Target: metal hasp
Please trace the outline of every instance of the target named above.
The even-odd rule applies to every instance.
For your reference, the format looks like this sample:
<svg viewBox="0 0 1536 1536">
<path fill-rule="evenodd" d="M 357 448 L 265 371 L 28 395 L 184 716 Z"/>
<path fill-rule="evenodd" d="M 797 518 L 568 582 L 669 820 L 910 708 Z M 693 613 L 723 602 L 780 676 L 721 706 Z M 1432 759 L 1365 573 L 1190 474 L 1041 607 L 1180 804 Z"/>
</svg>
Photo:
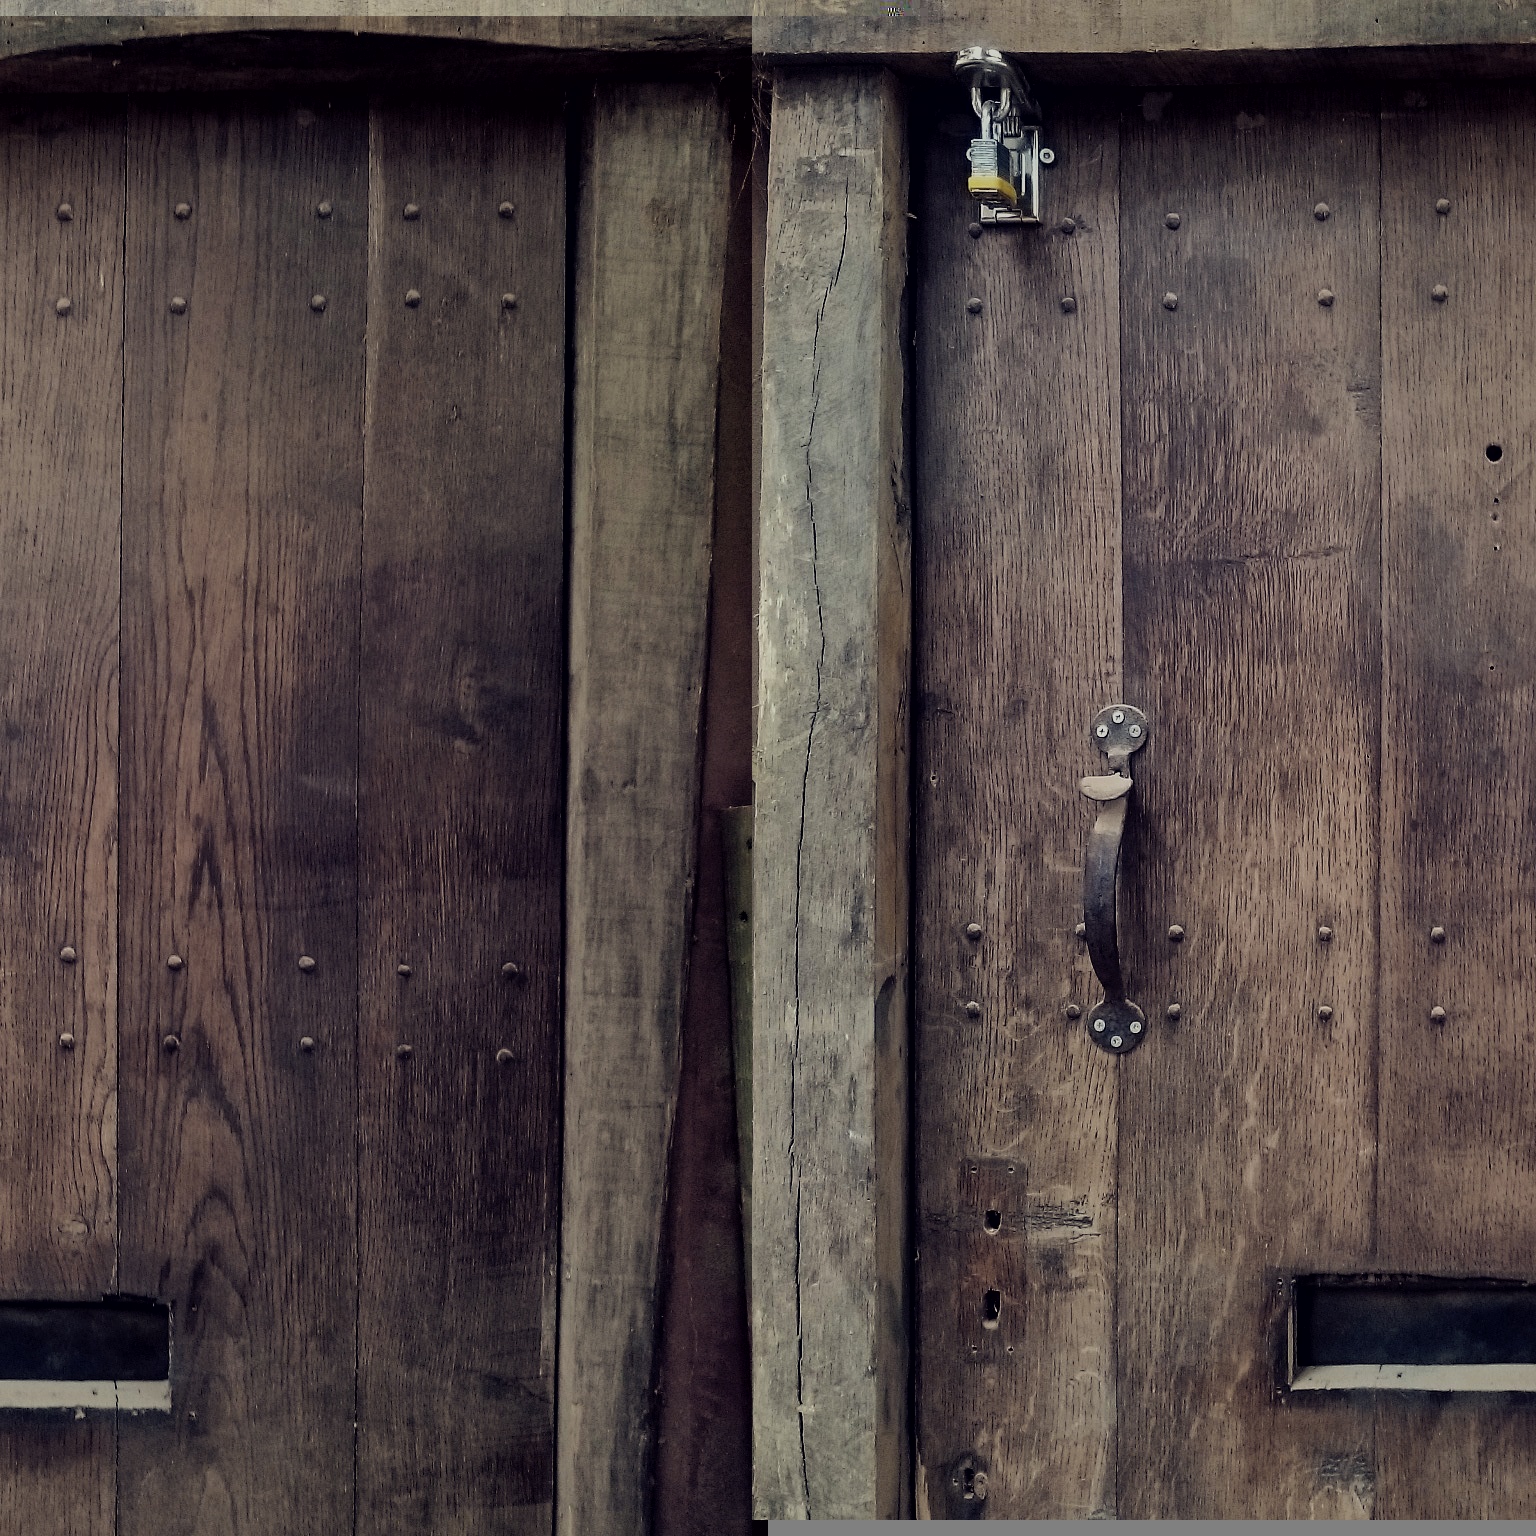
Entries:
<svg viewBox="0 0 1536 1536">
<path fill-rule="evenodd" d="M 1051 151 L 1040 149 L 1040 112 L 1021 73 L 998 50 L 978 46 L 961 49 L 954 61 L 954 73 L 970 87 L 971 103 L 980 121 L 979 135 L 972 140 L 967 155 L 971 167 L 967 187 L 977 204 L 980 225 L 1040 223 L 1039 169 L 1055 159 Z"/>
<path fill-rule="evenodd" d="M 1089 837 L 1085 859 L 1083 899 L 1085 937 L 1093 969 L 1105 993 L 1104 1000 L 1089 1012 L 1088 1027 L 1091 1040 L 1113 1054 L 1126 1054 L 1146 1036 L 1146 1016 L 1138 1006 L 1126 998 L 1118 947 L 1116 907 L 1118 865 L 1133 783 L 1129 775 L 1129 760 L 1148 740 L 1149 728 L 1144 712 L 1119 703 L 1099 711 L 1091 725 L 1091 740 L 1108 758 L 1109 773 L 1082 778 L 1079 790 L 1100 808 Z"/>
</svg>

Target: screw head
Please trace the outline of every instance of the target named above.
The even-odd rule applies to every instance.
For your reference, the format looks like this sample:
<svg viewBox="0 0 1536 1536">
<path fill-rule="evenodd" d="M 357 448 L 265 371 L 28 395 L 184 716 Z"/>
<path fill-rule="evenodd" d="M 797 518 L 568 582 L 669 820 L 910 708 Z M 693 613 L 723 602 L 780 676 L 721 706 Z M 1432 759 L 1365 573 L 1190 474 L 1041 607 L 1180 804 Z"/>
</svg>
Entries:
<svg viewBox="0 0 1536 1536">
<path fill-rule="evenodd" d="M 1142 1031 L 1143 1026 L 1140 1020 L 1133 1019 L 1128 1026 L 1130 1031 L 1133 1035 L 1138 1034 Z"/>
<path fill-rule="evenodd" d="M 1095 727 L 1095 734 L 1097 738 L 1102 739 L 1107 738 L 1109 731 L 1108 724 L 1101 723 Z"/>
<path fill-rule="evenodd" d="M 1330 942 L 1334 936 L 1334 931 L 1329 925 L 1320 925 L 1317 930 L 1317 938 L 1322 942 Z"/>
<path fill-rule="evenodd" d="M 979 222 L 971 221 L 967 227 L 967 232 L 972 239 L 976 239 L 980 238 L 983 232 L 983 227 Z"/>
<path fill-rule="evenodd" d="M 183 958 L 178 954 L 173 953 L 167 957 L 166 965 L 172 971 L 179 971 L 183 968 L 184 962 Z"/>
<path fill-rule="evenodd" d="M 72 1051 L 75 1046 L 75 1036 L 69 1032 L 59 1034 L 58 1043 L 61 1049 L 65 1051 Z"/>
<path fill-rule="evenodd" d="M 983 935 L 983 927 L 978 923 L 972 922 L 965 927 L 965 936 L 970 940 L 974 942 L 980 940 Z"/>
<path fill-rule="evenodd" d="M 973 315 L 981 313 L 983 307 L 982 300 L 977 297 L 970 297 L 966 303 L 966 310 Z"/>
<path fill-rule="evenodd" d="M 1431 297 L 1434 302 L 1439 303 L 1444 303 L 1448 297 L 1448 290 L 1446 286 L 1442 284 L 1436 284 L 1431 291 Z"/>
<path fill-rule="evenodd" d="M 1117 725 L 1124 723 L 1125 717 L 1123 710 L 1117 710 L 1112 711 L 1111 718 L 1112 722 Z"/>
<path fill-rule="evenodd" d="M 1451 201 L 1447 198 L 1439 198 L 1435 205 L 1435 210 L 1439 216 L 1447 216 L 1451 210 Z"/>
<path fill-rule="evenodd" d="M 323 219 L 327 219 L 331 217 L 334 210 L 331 201 L 320 201 L 316 206 L 316 212 L 317 216 Z"/>
<path fill-rule="evenodd" d="M 1133 739 L 1139 739 L 1142 734 L 1142 727 L 1138 724 L 1133 723 L 1129 728 L 1128 734 Z"/>
<path fill-rule="evenodd" d="M 78 958 L 77 950 L 73 946 L 65 945 L 59 950 L 59 957 L 60 961 L 66 964 L 72 964 L 76 962 Z"/>
<path fill-rule="evenodd" d="M 506 219 L 511 219 L 515 213 L 515 206 L 509 201 L 502 201 L 498 207 L 498 213 L 501 218 Z"/>
<path fill-rule="evenodd" d="M 1319 305 L 1326 308 L 1331 307 L 1335 301 L 1335 295 L 1333 291 L 1326 288 L 1318 290 L 1317 301 Z"/>
<path fill-rule="evenodd" d="M 1167 1005 L 1165 1012 L 1167 1018 L 1171 1020 L 1177 1020 L 1181 1017 L 1182 1011 L 1181 1004 L 1174 1002 Z"/>
<path fill-rule="evenodd" d="M 299 1042 L 300 1051 L 307 1053 L 313 1053 L 316 1043 L 314 1038 L 306 1035 L 302 1037 Z"/>
<path fill-rule="evenodd" d="M 1185 937 L 1185 930 L 1183 926 L 1178 924 L 1172 924 L 1168 930 L 1168 939 L 1172 942 L 1182 942 Z"/>
<path fill-rule="evenodd" d="M 1086 938 L 1086 926 L 1085 922 L 1078 922 L 1074 928 L 1074 936 L 1081 940 Z"/>
<path fill-rule="evenodd" d="M 177 295 L 172 297 L 169 303 L 169 309 L 172 314 L 181 315 L 187 311 L 188 303 L 186 297 Z"/>
<path fill-rule="evenodd" d="M 176 219 L 184 221 L 191 217 L 193 209 L 190 202 L 183 201 L 175 204 L 173 212 Z"/>
<path fill-rule="evenodd" d="M 307 954 L 302 954 L 298 960 L 298 968 L 303 972 L 308 973 L 312 972 L 316 969 L 317 963 L 315 959 Z"/>
<path fill-rule="evenodd" d="M 1167 228 L 1171 230 L 1175 230 L 1179 228 L 1181 224 L 1181 215 L 1175 212 L 1170 212 L 1164 215 L 1164 223 Z"/>
<path fill-rule="evenodd" d="M 1065 235 L 1072 235 L 1075 231 L 1077 226 L 1074 219 L 1068 217 L 1061 220 L 1059 226 L 1060 232 Z"/>
<path fill-rule="evenodd" d="M 1110 1045 L 1114 1048 L 1120 1048 L 1123 1044 L 1123 1037 L 1118 1034 L 1110 1036 Z"/>
<path fill-rule="evenodd" d="M 413 973 L 413 969 L 411 965 L 407 963 L 401 963 L 397 965 L 397 975 L 403 978 L 410 978 Z"/>
<path fill-rule="evenodd" d="M 178 1036 L 174 1034 L 167 1034 L 163 1039 L 162 1044 L 163 1050 L 168 1053 L 175 1053 L 179 1048 L 181 1043 Z"/>
<path fill-rule="evenodd" d="M 1437 925 L 1431 928 L 1429 935 L 1432 942 L 1439 944 L 1445 943 L 1446 937 L 1446 931 L 1443 926 Z"/>
<path fill-rule="evenodd" d="M 1076 312 L 1078 306 L 1075 297 L 1069 296 L 1063 296 L 1060 301 L 1060 308 L 1063 313 L 1067 314 L 1071 314 Z"/>
<path fill-rule="evenodd" d="M 55 307 L 56 314 L 62 317 L 70 314 L 72 310 L 72 300 L 68 297 L 60 297 L 56 300 Z"/>
<path fill-rule="evenodd" d="M 1331 1006 L 1325 1004 L 1318 1007 L 1317 1012 L 1318 1019 L 1325 1022 L 1331 1019 L 1333 1015 L 1333 1010 Z"/>
<path fill-rule="evenodd" d="M 1166 292 L 1162 298 L 1162 304 L 1165 309 L 1172 311 L 1177 309 L 1178 303 L 1178 298 L 1176 294 L 1172 292 Z"/>
<path fill-rule="evenodd" d="M 965 1005 L 965 1011 L 967 1015 L 973 1018 L 979 1017 L 982 1011 L 980 1003 L 974 1000 L 970 1000 Z"/>
<path fill-rule="evenodd" d="M 497 1050 L 495 1057 L 497 1064 L 503 1066 L 510 1065 L 514 1059 L 514 1054 L 509 1048 L 503 1047 Z"/>
<path fill-rule="evenodd" d="M 1106 1028 L 1106 1021 L 1102 1018 L 1095 1018 L 1092 1022 L 1092 1028 L 1097 1033 L 1103 1033 Z"/>
<path fill-rule="evenodd" d="M 404 302 L 406 307 L 415 308 L 419 306 L 421 302 L 421 295 L 419 291 L 414 289 L 408 289 L 404 296 Z"/>
<path fill-rule="evenodd" d="M 503 309 L 508 311 L 515 310 L 518 305 L 518 300 L 516 295 L 512 293 L 503 293 L 501 296 L 501 305 Z"/>
<path fill-rule="evenodd" d="M 419 219 L 420 215 L 420 207 L 412 201 L 403 206 L 403 217 L 410 222 Z"/>
<path fill-rule="evenodd" d="M 312 296 L 309 302 L 310 309 L 318 313 L 323 312 L 327 306 L 327 300 L 325 296 L 317 293 Z"/>
<path fill-rule="evenodd" d="M 1069 1003 L 1065 1005 L 1064 1012 L 1066 1017 L 1072 1019 L 1076 1019 L 1080 1017 L 1082 1011 L 1079 1005 L 1075 1003 Z"/>
<path fill-rule="evenodd" d="M 1039 152 L 1039 160 L 1040 164 L 1048 166 L 1054 164 L 1056 160 L 1056 153 L 1053 149 L 1047 148 L 1042 148 Z"/>
<path fill-rule="evenodd" d="M 74 211 L 72 205 L 67 202 L 61 202 L 56 209 L 56 218 L 61 222 L 71 222 L 74 217 Z"/>
<path fill-rule="evenodd" d="M 409 1060 L 413 1055 L 413 1048 L 410 1044 L 402 1043 L 396 1045 L 395 1054 L 398 1059 L 402 1061 Z"/>
<path fill-rule="evenodd" d="M 1431 1008 L 1429 1015 L 1432 1022 L 1439 1023 L 1443 1023 L 1447 1017 L 1447 1012 L 1443 1006 L 1437 1005 Z"/>
</svg>

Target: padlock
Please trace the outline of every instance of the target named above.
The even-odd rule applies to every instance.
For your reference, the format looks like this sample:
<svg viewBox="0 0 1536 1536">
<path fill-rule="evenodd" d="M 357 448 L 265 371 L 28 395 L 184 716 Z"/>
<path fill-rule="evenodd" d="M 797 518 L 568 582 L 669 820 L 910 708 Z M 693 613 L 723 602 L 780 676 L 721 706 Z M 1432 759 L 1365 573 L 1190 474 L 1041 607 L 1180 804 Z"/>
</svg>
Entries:
<svg viewBox="0 0 1536 1536">
<path fill-rule="evenodd" d="M 971 168 L 967 189 L 977 201 L 988 207 L 1013 209 L 1018 203 L 1018 189 L 1011 175 L 1013 158 L 1001 144 L 989 137 L 972 139 L 967 155 Z"/>
</svg>

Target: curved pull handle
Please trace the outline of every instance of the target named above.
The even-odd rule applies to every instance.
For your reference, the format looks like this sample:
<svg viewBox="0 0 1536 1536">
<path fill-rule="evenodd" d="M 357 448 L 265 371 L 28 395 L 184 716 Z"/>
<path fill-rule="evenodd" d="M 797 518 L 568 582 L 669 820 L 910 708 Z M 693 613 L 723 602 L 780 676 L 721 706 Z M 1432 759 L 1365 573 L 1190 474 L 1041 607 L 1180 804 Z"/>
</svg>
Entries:
<svg viewBox="0 0 1536 1536">
<path fill-rule="evenodd" d="M 1145 1032 L 1145 1015 L 1126 995 L 1118 947 L 1117 918 L 1118 871 L 1121 845 L 1129 811 L 1132 782 L 1128 771 L 1129 759 L 1148 739 L 1146 715 L 1131 706 L 1115 705 L 1100 711 L 1092 723 L 1093 742 L 1106 754 L 1112 772 L 1083 778 L 1078 788 L 1099 807 L 1085 855 L 1083 897 L 1085 937 L 1091 963 L 1105 994 L 1103 1002 L 1090 1011 L 1088 1026 L 1091 1040 L 1118 1055 L 1138 1045 Z"/>
</svg>

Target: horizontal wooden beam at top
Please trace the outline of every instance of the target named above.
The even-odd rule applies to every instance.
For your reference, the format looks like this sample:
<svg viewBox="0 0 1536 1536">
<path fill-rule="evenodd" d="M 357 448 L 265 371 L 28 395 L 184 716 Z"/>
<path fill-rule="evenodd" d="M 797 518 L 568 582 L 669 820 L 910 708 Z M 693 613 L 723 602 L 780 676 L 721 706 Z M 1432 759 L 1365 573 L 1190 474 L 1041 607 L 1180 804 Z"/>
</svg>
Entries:
<svg viewBox="0 0 1536 1536">
<path fill-rule="evenodd" d="M 492 86 L 518 75 L 623 75 L 671 76 L 710 73 L 749 56 L 752 24 L 746 18 L 698 15 L 636 16 L 286 16 L 271 14 L 156 17 L 0 17 L 0 89 L 37 91 L 218 90 L 304 85 L 407 86 L 414 90 Z"/>
</svg>

